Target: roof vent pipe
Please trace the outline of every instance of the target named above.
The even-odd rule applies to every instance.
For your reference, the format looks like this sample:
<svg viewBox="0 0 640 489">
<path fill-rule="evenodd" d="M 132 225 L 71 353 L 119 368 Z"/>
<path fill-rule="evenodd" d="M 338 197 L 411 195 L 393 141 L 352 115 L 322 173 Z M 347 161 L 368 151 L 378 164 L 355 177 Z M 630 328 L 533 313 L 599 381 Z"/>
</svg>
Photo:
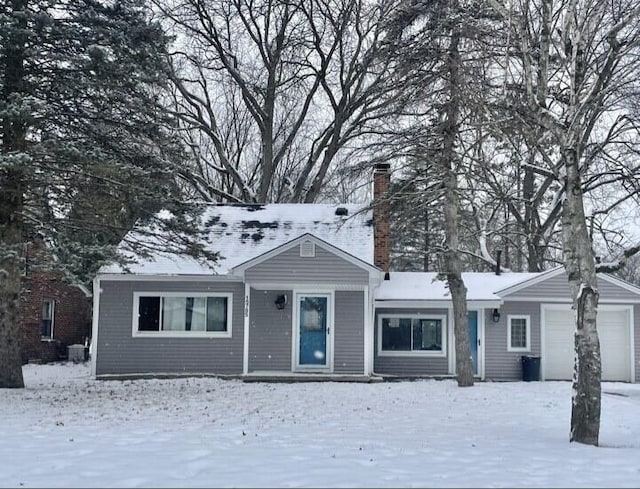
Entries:
<svg viewBox="0 0 640 489">
<path fill-rule="evenodd" d="M 501 254 L 502 250 L 497 250 L 496 253 L 496 258 L 495 273 L 496 275 L 500 275 L 501 273 Z"/>
</svg>

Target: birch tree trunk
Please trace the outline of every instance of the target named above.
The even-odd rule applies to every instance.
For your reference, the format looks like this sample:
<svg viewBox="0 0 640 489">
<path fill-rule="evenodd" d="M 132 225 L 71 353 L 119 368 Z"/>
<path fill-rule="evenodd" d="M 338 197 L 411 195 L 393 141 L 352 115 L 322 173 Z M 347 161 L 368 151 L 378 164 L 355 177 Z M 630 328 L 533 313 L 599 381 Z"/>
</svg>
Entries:
<svg viewBox="0 0 640 489">
<path fill-rule="evenodd" d="M 566 183 L 566 197 L 563 207 L 563 249 L 565 265 L 576 312 L 575 355 L 573 381 L 570 441 L 593 445 L 598 445 L 601 408 L 601 369 L 600 346 L 596 326 L 598 295 L 595 261 L 585 217 L 583 201 L 582 183 L 578 167 L 578 158 L 575 150 L 565 149 L 562 154 L 567 172 Z"/>
</svg>

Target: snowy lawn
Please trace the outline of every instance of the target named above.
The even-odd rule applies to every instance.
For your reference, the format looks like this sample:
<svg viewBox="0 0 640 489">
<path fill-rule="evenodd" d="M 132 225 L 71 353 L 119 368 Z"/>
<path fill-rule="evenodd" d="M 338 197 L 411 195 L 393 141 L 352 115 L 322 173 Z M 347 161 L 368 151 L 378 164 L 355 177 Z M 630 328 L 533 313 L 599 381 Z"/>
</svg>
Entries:
<svg viewBox="0 0 640 489">
<path fill-rule="evenodd" d="M 508 487 L 640 487 L 640 385 L 604 383 L 601 448 L 568 443 L 571 386 L 568 382 L 478 383 L 472 388 L 458 389 L 454 381 L 391 382 L 375 384 L 335 383 L 272 384 L 196 378 L 167 380 L 97 381 L 90 379 L 88 364 L 25 365 L 26 390 L 0 389 L 0 487 Z"/>
</svg>

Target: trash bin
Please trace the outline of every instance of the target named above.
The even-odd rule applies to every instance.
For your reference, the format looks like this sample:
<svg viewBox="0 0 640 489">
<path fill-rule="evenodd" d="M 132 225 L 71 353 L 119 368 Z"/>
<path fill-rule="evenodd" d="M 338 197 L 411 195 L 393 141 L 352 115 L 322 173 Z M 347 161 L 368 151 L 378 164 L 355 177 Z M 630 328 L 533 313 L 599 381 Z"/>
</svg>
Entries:
<svg viewBox="0 0 640 489">
<path fill-rule="evenodd" d="M 522 369 L 523 381 L 540 381 L 540 356 L 522 356 L 521 359 L 522 365 Z"/>
</svg>

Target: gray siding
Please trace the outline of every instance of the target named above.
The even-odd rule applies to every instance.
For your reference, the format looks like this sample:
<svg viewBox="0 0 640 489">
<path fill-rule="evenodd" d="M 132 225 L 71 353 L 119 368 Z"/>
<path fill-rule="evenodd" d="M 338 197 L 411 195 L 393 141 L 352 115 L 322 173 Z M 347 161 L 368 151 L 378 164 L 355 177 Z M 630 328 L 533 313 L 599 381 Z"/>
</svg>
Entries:
<svg viewBox="0 0 640 489">
<path fill-rule="evenodd" d="M 245 275 L 246 282 L 261 282 L 265 283 L 284 282 L 288 284 L 326 283 L 339 284 L 368 284 L 369 276 L 367 271 L 355 265 L 316 245 L 315 250 L 315 257 L 300 257 L 300 245 L 296 246 L 246 270 Z"/>
<path fill-rule="evenodd" d="M 291 290 L 259 290 L 251 289 L 251 303 L 249 345 L 249 371 L 292 371 L 292 337 L 294 326 L 292 315 L 293 299 Z M 334 373 L 343 374 L 363 374 L 364 367 L 364 291 L 335 291 L 335 324 L 333 328 L 334 340 Z M 285 293 L 289 298 L 284 310 L 277 310 L 274 304 L 277 295 Z"/>
<path fill-rule="evenodd" d="M 501 309 L 501 319 L 499 323 L 492 323 L 490 316 L 491 310 L 485 310 L 485 380 L 522 380 L 522 374 L 521 355 L 541 356 L 541 304 L 537 302 L 520 302 L 506 302 Z M 509 314 L 520 314 L 529 315 L 531 319 L 531 352 L 507 352 L 507 318 Z M 634 345 L 635 381 L 640 383 L 640 305 L 634 305 Z"/>
<path fill-rule="evenodd" d="M 494 323 L 491 318 L 491 309 L 485 310 L 485 380 L 522 380 L 522 369 L 521 356 L 526 355 L 539 356 L 541 351 L 540 342 L 540 304 L 536 302 L 506 302 L 501 308 L 501 318 L 499 323 Z M 508 336 L 507 338 L 508 328 L 507 323 L 509 315 L 529 315 L 531 331 L 531 352 L 507 352 Z"/>
<path fill-rule="evenodd" d="M 96 362 L 96 374 L 185 373 L 241 374 L 243 363 L 243 343 L 244 323 L 243 318 L 244 296 L 244 287 L 243 283 L 194 281 L 181 282 L 177 278 L 175 282 L 117 281 L 101 281 L 102 292 L 100 296 L 99 321 Z M 232 338 L 132 338 L 133 295 L 134 291 L 167 292 L 233 292 L 232 331 Z"/>
<path fill-rule="evenodd" d="M 364 291 L 336 291 L 335 295 L 334 360 L 334 372 L 341 374 L 364 374 Z"/>
<path fill-rule="evenodd" d="M 571 296 L 566 274 L 561 273 L 556 276 L 520 290 L 510 295 L 505 297 L 505 299 L 516 300 L 523 297 L 532 298 L 550 299 L 565 298 L 569 300 Z M 609 300 L 625 300 L 636 301 L 640 299 L 640 296 L 624 288 L 603 279 L 599 274 L 598 287 L 600 296 L 600 300 L 603 304 Z"/>
<path fill-rule="evenodd" d="M 447 316 L 446 324 L 448 328 L 448 311 L 444 309 L 377 309 L 375 319 L 374 372 L 380 374 L 386 374 L 403 376 L 440 375 L 447 375 L 449 370 L 448 363 L 448 356 L 440 357 L 380 356 L 378 354 L 379 314 L 420 314 L 427 315 L 434 314 Z M 447 350 L 451 347 L 449 340 L 449 332 L 446 330 L 447 340 Z"/>
<path fill-rule="evenodd" d="M 249 372 L 260 371 L 285 371 L 290 372 L 292 368 L 292 333 L 293 329 L 292 314 L 293 299 L 291 290 L 259 290 L 251 289 L 250 306 L 249 353 Z M 283 310 L 278 310 L 274 304 L 278 294 L 286 294 L 288 300 Z"/>
</svg>

